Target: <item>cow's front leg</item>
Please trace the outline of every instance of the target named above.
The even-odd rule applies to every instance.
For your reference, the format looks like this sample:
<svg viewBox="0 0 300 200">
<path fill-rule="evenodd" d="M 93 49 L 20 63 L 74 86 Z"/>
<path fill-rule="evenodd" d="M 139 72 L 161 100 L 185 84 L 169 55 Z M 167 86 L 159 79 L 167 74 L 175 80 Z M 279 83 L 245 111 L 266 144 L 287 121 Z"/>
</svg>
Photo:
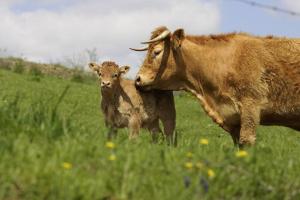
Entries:
<svg viewBox="0 0 300 200">
<path fill-rule="evenodd" d="M 260 117 L 260 110 L 256 103 L 249 102 L 245 101 L 247 102 L 243 103 L 240 109 L 241 121 L 241 126 L 239 138 L 239 145 L 242 146 L 247 145 L 251 145 L 255 144 L 256 138 L 256 127 L 259 123 Z"/>
<path fill-rule="evenodd" d="M 175 131 L 176 121 L 176 113 L 174 100 L 172 92 L 168 92 L 167 96 L 162 96 L 164 97 L 159 99 L 158 108 L 159 117 L 163 125 L 164 133 L 164 135 L 166 139 L 168 144 L 172 144 L 176 145 L 177 138 L 176 137 Z"/>
</svg>

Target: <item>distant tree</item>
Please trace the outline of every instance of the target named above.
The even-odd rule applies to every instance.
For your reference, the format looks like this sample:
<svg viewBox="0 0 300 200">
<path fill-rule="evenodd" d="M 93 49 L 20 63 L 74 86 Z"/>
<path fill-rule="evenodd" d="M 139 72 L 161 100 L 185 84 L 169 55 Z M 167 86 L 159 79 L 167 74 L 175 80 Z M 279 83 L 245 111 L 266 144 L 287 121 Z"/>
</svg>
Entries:
<svg viewBox="0 0 300 200">
<path fill-rule="evenodd" d="M 87 49 L 84 51 L 79 53 L 75 53 L 70 56 L 65 57 L 63 64 L 70 67 L 82 70 L 86 67 L 89 62 L 96 62 L 99 60 L 99 56 L 97 48 L 93 48 L 91 49 Z"/>
<path fill-rule="evenodd" d="M 64 60 L 64 64 L 70 67 L 79 69 L 83 70 L 84 66 L 86 65 L 87 61 L 86 55 L 83 53 L 75 53 L 70 56 L 66 57 Z"/>
<path fill-rule="evenodd" d="M 94 49 L 86 49 L 86 52 L 88 56 L 88 62 L 97 62 L 99 58 L 99 57 L 98 53 L 97 48 L 92 48 Z"/>
<path fill-rule="evenodd" d="M 6 57 L 7 57 L 7 49 L 5 48 L 0 48 L 0 56 L 1 58 Z"/>
</svg>

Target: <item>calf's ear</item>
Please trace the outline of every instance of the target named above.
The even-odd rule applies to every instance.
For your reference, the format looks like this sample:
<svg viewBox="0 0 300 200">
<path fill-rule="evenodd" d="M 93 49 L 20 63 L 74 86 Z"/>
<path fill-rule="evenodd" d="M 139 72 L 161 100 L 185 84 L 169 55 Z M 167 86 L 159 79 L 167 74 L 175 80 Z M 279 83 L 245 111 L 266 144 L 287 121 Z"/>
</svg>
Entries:
<svg viewBox="0 0 300 200">
<path fill-rule="evenodd" d="M 119 74 L 125 74 L 129 71 L 130 67 L 128 66 L 123 66 L 119 68 Z"/>
<path fill-rule="evenodd" d="M 172 35 L 171 39 L 173 46 L 174 49 L 177 49 L 181 47 L 182 41 L 183 41 L 185 37 L 184 30 L 182 29 L 177 29 L 177 31 L 176 29 Z"/>
<path fill-rule="evenodd" d="M 98 64 L 94 63 L 89 63 L 89 68 L 96 72 L 98 72 L 100 68 L 100 66 Z"/>
</svg>

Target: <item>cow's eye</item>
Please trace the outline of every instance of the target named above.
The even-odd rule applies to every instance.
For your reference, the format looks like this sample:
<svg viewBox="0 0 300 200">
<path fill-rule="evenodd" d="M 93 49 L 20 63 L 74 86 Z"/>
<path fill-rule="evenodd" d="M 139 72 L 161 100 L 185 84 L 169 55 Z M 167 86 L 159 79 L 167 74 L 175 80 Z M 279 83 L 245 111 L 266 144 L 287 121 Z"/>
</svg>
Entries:
<svg viewBox="0 0 300 200">
<path fill-rule="evenodd" d="M 159 55 L 161 51 L 162 50 L 155 50 L 154 53 L 155 55 Z"/>
<path fill-rule="evenodd" d="M 118 77 L 118 73 L 114 73 L 112 76 L 113 78 L 117 78 Z"/>
<path fill-rule="evenodd" d="M 102 76 L 102 73 L 100 72 L 97 73 L 99 74 L 97 75 Z"/>
<path fill-rule="evenodd" d="M 154 58 L 158 56 L 160 54 L 161 50 L 162 49 L 157 49 L 153 51 L 153 53 L 152 57 Z"/>
</svg>

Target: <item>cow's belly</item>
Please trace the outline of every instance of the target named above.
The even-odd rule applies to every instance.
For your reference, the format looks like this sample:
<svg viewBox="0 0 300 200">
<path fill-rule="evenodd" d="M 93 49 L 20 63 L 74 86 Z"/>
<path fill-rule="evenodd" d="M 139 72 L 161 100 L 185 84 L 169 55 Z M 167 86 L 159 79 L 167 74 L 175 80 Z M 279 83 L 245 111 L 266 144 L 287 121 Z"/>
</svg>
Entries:
<svg viewBox="0 0 300 200">
<path fill-rule="evenodd" d="M 264 109 L 261 113 L 261 115 L 260 124 L 265 125 L 276 125 L 290 127 L 300 131 L 300 113 L 298 112 L 280 113 L 264 111 Z"/>
</svg>

